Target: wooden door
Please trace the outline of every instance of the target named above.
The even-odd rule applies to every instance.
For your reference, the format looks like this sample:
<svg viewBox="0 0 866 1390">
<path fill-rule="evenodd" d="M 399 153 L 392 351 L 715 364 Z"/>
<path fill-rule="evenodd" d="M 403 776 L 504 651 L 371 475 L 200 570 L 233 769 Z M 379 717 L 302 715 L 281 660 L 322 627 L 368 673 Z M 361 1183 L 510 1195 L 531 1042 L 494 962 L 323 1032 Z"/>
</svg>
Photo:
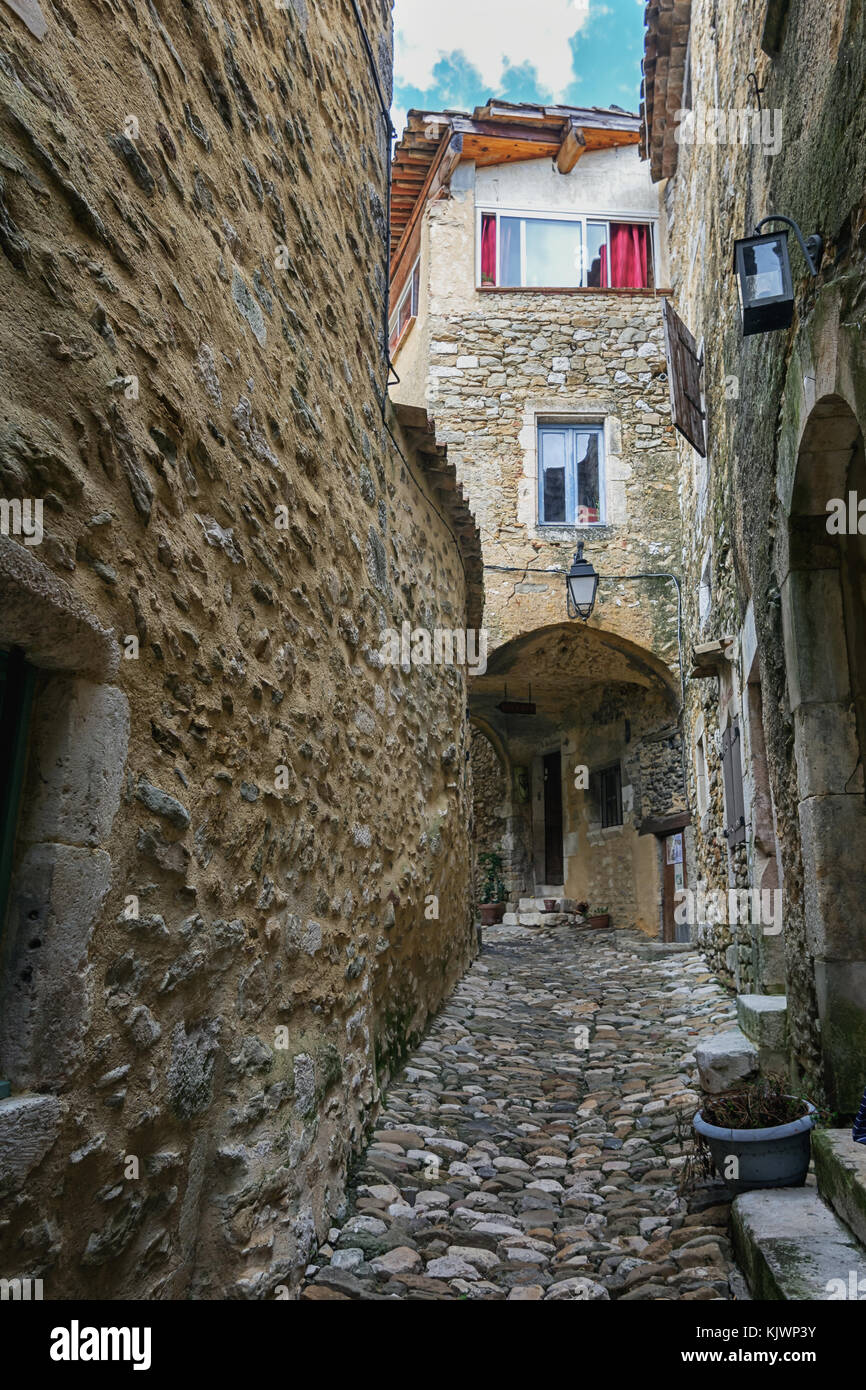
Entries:
<svg viewBox="0 0 866 1390">
<path fill-rule="evenodd" d="M 563 884 L 563 814 L 561 776 L 561 753 L 557 751 L 543 757 L 544 805 L 545 883 L 550 886 L 557 886 Z"/>
</svg>

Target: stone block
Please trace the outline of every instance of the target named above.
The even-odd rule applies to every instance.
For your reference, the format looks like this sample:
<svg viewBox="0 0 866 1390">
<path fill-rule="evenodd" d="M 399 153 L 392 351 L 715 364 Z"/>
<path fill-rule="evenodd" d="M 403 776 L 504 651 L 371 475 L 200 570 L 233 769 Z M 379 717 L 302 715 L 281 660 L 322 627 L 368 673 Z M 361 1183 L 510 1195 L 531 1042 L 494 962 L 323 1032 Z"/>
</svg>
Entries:
<svg viewBox="0 0 866 1390">
<path fill-rule="evenodd" d="M 812 1187 L 761 1190 L 740 1194 L 732 1204 L 733 1245 L 754 1299 L 774 1301 L 830 1301 L 846 1296 L 839 1291 L 846 1286 L 853 1271 L 855 1284 L 866 1277 L 866 1257 L 854 1237 Z"/>
<path fill-rule="evenodd" d="M 119 805 L 129 739 L 130 719 L 127 698 L 119 689 L 71 677 L 56 676 L 48 681 L 36 704 L 31 731 L 31 766 L 22 813 L 21 838 L 26 842 L 60 841 L 68 845 L 95 846 L 107 842 Z"/>
<path fill-rule="evenodd" d="M 795 711 L 803 703 L 848 702 L 850 686 L 848 666 L 844 643 L 828 642 L 825 635 L 829 631 L 843 632 L 845 628 L 840 584 L 837 573 L 831 569 L 790 572 L 782 586 L 782 601 L 785 655 L 791 710 Z"/>
<path fill-rule="evenodd" d="M 866 1085 L 866 961 L 819 959 L 814 962 L 816 992 L 821 1023 L 821 1041 L 828 1092 L 832 1107 L 842 1112 L 856 1113 Z"/>
<path fill-rule="evenodd" d="M 61 1102 L 54 1095 L 16 1095 L 0 1101 L 0 1192 L 8 1194 L 20 1190 L 29 1173 L 43 1160 L 59 1134 L 62 1116 Z"/>
<path fill-rule="evenodd" d="M 866 1247 L 866 1145 L 855 1142 L 849 1128 L 841 1129 L 817 1129 L 813 1131 L 812 1146 L 819 1192 L 854 1233 L 862 1244 Z"/>
<path fill-rule="evenodd" d="M 710 1094 L 719 1094 L 755 1076 L 758 1070 L 758 1053 L 754 1045 L 737 1027 L 729 1031 L 703 1039 L 696 1047 L 695 1054 L 702 1088 Z"/>
<path fill-rule="evenodd" d="M 9 907 L 10 959 L 4 986 L 4 1005 L 1 1022 L 0 1055 L 4 1071 L 17 1086 L 65 1084 L 81 1057 L 89 1007 L 87 960 L 88 943 L 110 886 L 111 860 L 105 851 L 55 844 L 40 844 L 29 848 L 13 881 Z"/>
<path fill-rule="evenodd" d="M 759 1047 L 783 1053 L 787 1045 L 787 998 L 783 995 L 768 995 L 744 994 L 737 997 L 737 1015 L 740 1028 L 747 1038 Z"/>
<path fill-rule="evenodd" d="M 859 760 L 859 745 L 853 704 L 829 703 L 800 706 L 794 713 L 795 735 L 795 752 L 800 798 L 831 794 L 863 794 L 863 770 Z"/>
<path fill-rule="evenodd" d="M 861 795 L 810 797 L 799 804 L 799 817 L 804 875 L 805 917 L 809 949 L 817 958 L 858 959 L 862 956 L 862 898 L 864 846 L 866 842 L 866 803 Z"/>
</svg>

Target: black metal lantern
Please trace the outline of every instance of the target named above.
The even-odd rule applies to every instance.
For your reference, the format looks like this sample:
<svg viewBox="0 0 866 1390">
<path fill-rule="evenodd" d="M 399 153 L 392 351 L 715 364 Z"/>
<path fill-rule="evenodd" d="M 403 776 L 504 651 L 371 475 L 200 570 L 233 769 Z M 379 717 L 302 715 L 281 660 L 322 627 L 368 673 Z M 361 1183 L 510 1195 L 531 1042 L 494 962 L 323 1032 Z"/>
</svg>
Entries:
<svg viewBox="0 0 866 1390">
<path fill-rule="evenodd" d="M 757 224 L 754 235 L 735 241 L 734 264 L 737 277 L 744 336 L 784 329 L 792 322 L 794 307 L 794 292 L 789 253 L 787 231 L 762 233 L 762 228 L 771 222 L 785 222 L 795 231 L 810 273 L 817 276 L 823 247 L 822 238 L 816 234 L 805 240 L 793 219 L 782 215 L 771 215 Z"/>
<path fill-rule="evenodd" d="M 599 580 L 599 576 L 590 562 L 583 558 L 584 542 L 580 540 L 571 569 L 566 573 L 567 610 L 569 618 L 578 617 L 587 622 L 593 610 Z"/>
</svg>

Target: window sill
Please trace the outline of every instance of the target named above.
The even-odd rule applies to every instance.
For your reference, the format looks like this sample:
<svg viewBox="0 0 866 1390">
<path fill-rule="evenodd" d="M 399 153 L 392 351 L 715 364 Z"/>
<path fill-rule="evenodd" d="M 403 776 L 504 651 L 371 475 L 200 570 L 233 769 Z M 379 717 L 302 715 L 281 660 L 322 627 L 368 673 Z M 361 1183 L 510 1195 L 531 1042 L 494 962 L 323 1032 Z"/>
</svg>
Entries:
<svg viewBox="0 0 866 1390">
<path fill-rule="evenodd" d="M 602 296 L 626 297 L 630 296 L 668 298 L 674 294 L 671 288 L 634 288 L 562 287 L 504 286 L 485 286 L 476 286 L 477 293 L 485 295 L 505 295 L 524 294 L 549 296 L 554 295 Z"/>
<path fill-rule="evenodd" d="M 417 316 L 412 316 L 407 322 L 402 332 L 394 344 L 389 350 L 389 354 L 392 362 L 395 360 L 403 345 L 417 322 Z"/>
</svg>

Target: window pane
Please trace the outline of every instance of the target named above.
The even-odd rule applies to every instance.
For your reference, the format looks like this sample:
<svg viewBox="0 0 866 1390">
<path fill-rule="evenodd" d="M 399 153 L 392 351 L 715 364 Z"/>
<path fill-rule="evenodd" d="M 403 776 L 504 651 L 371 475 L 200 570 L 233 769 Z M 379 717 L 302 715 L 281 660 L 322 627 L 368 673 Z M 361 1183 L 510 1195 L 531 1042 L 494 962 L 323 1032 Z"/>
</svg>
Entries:
<svg viewBox="0 0 866 1390">
<path fill-rule="evenodd" d="M 575 431 L 575 448 L 577 475 L 577 524 L 591 524 L 600 522 L 600 432 Z"/>
<path fill-rule="evenodd" d="M 784 294 L 785 286 L 781 255 L 782 243 L 780 239 L 773 242 L 759 244 L 745 249 L 745 262 L 748 292 L 753 300 L 778 297 Z"/>
<path fill-rule="evenodd" d="M 526 284 L 530 286 L 553 287 L 579 287 L 582 283 L 582 224 L 578 222 L 538 219 L 526 219 Z"/>
<path fill-rule="evenodd" d="M 504 286 L 521 286 L 521 219 L 502 217 L 500 221 L 500 283 Z"/>
<path fill-rule="evenodd" d="M 633 288 L 646 288 L 649 284 L 648 264 L 649 228 L 644 224 L 610 223 L 610 261 L 611 273 L 610 282 L 612 287 Z"/>
<path fill-rule="evenodd" d="M 414 268 L 412 279 L 411 300 L 411 311 L 413 315 L 417 315 L 418 307 L 420 284 L 420 260 Z"/>
<path fill-rule="evenodd" d="M 540 435 L 542 474 L 542 520 L 547 523 L 563 523 L 567 522 L 566 505 L 566 467 L 567 457 L 565 432 L 544 430 Z"/>
<path fill-rule="evenodd" d="M 588 222 L 587 227 L 587 262 L 588 266 L 587 285 L 594 287 L 607 287 L 609 283 L 609 272 L 608 231 L 607 222 Z"/>
</svg>

